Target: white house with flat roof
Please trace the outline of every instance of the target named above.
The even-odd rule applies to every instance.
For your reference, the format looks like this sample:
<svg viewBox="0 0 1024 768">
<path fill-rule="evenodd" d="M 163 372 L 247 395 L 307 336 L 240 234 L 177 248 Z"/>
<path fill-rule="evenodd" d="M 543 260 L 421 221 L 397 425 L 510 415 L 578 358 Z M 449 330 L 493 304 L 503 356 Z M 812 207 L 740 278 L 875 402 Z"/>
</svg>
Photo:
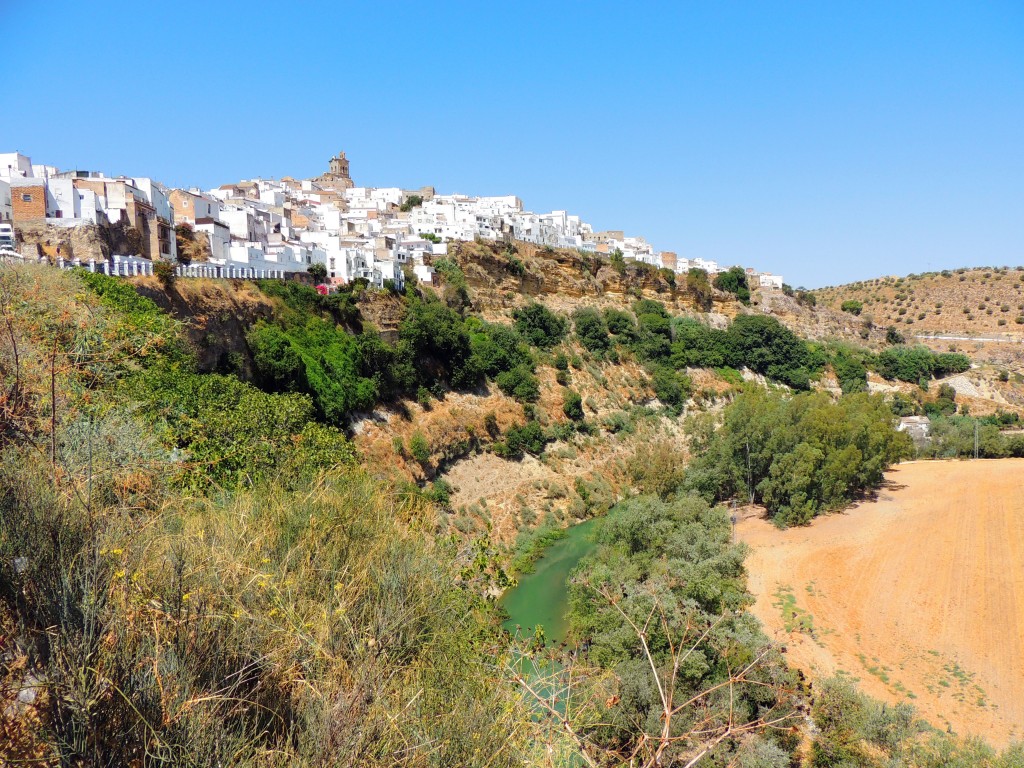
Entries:
<svg viewBox="0 0 1024 768">
<path fill-rule="evenodd" d="M 231 239 L 230 230 L 226 224 L 218 219 L 206 217 L 195 220 L 193 227 L 195 232 L 205 233 L 209 242 L 211 254 L 211 259 L 226 263 L 231 257 L 230 249 L 231 245 Z"/>
<path fill-rule="evenodd" d="M 32 176 L 32 163 L 30 158 L 17 152 L 10 153 L 0 153 L 0 177 L 8 179 L 12 177 L 19 177 L 26 178 Z"/>
</svg>

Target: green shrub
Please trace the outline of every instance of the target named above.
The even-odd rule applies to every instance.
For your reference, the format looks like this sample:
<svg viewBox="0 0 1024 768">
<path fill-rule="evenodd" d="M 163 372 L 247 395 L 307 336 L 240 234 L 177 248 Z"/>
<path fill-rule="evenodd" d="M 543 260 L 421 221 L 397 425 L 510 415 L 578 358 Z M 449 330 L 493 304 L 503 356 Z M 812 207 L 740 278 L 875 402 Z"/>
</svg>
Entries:
<svg viewBox="0 0 1024 768">
<path fill-rule="evenodd" d="M 535 402 L 539 399 L 540 393 L 539 381 L 526 365 L 519 365 L 512 369 L 499 374 L 495 380 L 499 388 L 507 395 L 525 403 Z"/>
<path fill-rule="evenodd" d="M 508 458 L 519 457 L 525 452 L 535 455 L 539 455 L 543 453 L 546 444 L 550 439 L 541 426 L 537 421 L 531 420 L 520 426 L 511 426 L 505 433 L 502 441 L 494 444 L 493 449 L 496 454 Z"/>
<path fill-rule="evenodd" d="M 508 371 L 518 366 L 526 366 L 532 369 L 533 361 L 528 345 L 522 337 L 515 329 L 500 324 L 482 323 L 475 320 L 470 337 L 473 360 L 473 368 L 490 377 L 494 377 L 503 372 Z"/>
<path fill-rule="evenodd" d="M 604 311 L 604 318 L 609 332 L 615 335 L 630 338 L 636 333 L 636 324 L 632 315 L 626 311 L 613 308 L 606 308 Z"/>
<path fill-rule="evenodd" d="M 379 393 L 374 380 L 361 374 L 360 351 L 355 337 L 319 317 L 311 317 L 302 325 L 283 330 L 277 326 L 259 323 L 245 338 L 252 350 L 259 384 L 273 391 L 304 391 L 311 394 L 320 416 L 330 423 L 342 425 L 353 411 L 370 408 L 377 400 Z"/>
<path fill-rule="evenodd" d="M 678 412 L 689 397 L 692 389 L 692 384 L 689 378 L 683 374 L 678 373 L 668 365 L 659 365 L 652 371 L 651 384 L 657 397 L 662 403 Z"/>
<path fill-rule="evenodd" d="M 563 394 L 563 411 L 566 416 L 574 421 L 581 421 L 584 417 L 582 399 L 579 393 L 572 390 L 565 390 Z"/>
<path fill-rule="evenodd" d="M 177 277 L 174 266 L 170 263 L 166 261 L 153 261 L 153 272 L 164 289 L 169 291 L 172 290 L 176 282 Z"/>
<path fill-rule="evenodd" d="M 844 395 L 867 390 L 867 369 L 864 360 L 874 360 L 870 354 L 844 346 L 836 346 L 831 351 L 831 365 Z"/>
<path fill-rule="evenodd" d="M 730 520 L 723 509 L 711 509 L 703 500 L 687 496 L 666 502 L 652 496 L 640 496 L 615 505 L 595 526 L 596 547 L 579 564 L 570 585 L 570 631 L 576 640 L 589 642 L 588 662 L 614 674 L 620 700 L 600 712 L 602 726 L 591 735 L 598 744 L 611 743 L 629 754 L 638 748 L 642 733 L 659 733 L 659 686 L 650 670 L 654 667 L 682 702 L 724 681 L 734 658 L 754 659 L 768 644 L 751 615 L 742 610 L 748 599 L 744 587 L 743 553 L 739 546 L 730 543 Z M 755 684 L 738 684 L 719 700 L 708 698 L 700 716 L 739 722 L 767 711 L 786 711 L 794 702 L 762 681 L 791 679 L 778 655 L 767 655 L 768 670 L 760 673 Z M 688 744 L 672 742 L 661 756 L 664 765 L 684 764 L 693 756 Z M 687 651 L 679 675 L 669 678 L 679 637 L 687 637 Z M 723 765 L 732 761 L 725 749 L 717 755 Z M 643 627 L 642 644 L 632 627 Z M 577 487 L 592 498 L 597 490 Z"/>
<path fill-rule="evenodd" d="M 594 354 L 602 355 L 610 348 L 610 341 L 607 326 L 602 315 L 596 309 L 585 307 L 576 310 L 573 314 L 573 319 L 575 332 L 582 346 Z"/>
<path fill-rule="evenodd" d="M 476 366 L 476 361 L 473 357 L 470 336 L 464 322 L 458 313 L 439 301 L 412 299 L 405 317 L 399 326 L 399 337 L 404 349 L 409 350 L 415 370 L 420 372 L 423 383 L 429 385 L 446 377 L 449 383 L 456 388 L 468 388 L 479 384 L 483 374 Z"/>
<path fill-rule="evenodd" d="M 888 326 L 886 333 L 886 343 L 893 345 L 903 345 L 905 342 L 905 337 L 893 326 Z"/>
<path fill-rule="evenodd" d="M 750 292 L 745 272 L 743 268 L 739 267 L 734 267 L 717 275 L 714 280 L 714 287 L 720 290 L 734 294 L 742 303 L 748 304 L 750 299 Z"/>
<path fill-rule="evenodd" d="M 408 446 L 409 452 L 413 459 L 423 465 L 428 463 L 430 456 L 430 447 L 428 441 L 422 432 L 416 431 L 410 438 Z"/>
<path fill-rule="evenodd" d="M 532 303 L 514 311 L 513 316 L 516 330 L 533 346 L 546 349 L 559 344 L 565 337 L 568 327 L 567 321 L 549 310 L 544 305 L 537 303 Z"/>
<path fill-rule="evenodd" d="M 610 255 L 610 263 L 613 269 L 620 275 L 624 275 L 626 271 L 626 266 L 623 253 L 620 249 L 616 248 Z"/>
<path fill-rule="evenodd" d="M 705 270 L 697 268 L 690 268 L 687 273 L 686 280 L 686 290 L 693 297 L 695 305 L 700 309 L 704 311 L 709 311 L 713 305 L 714 292 L 710 282 L 708 274 Z"/>
</svg>

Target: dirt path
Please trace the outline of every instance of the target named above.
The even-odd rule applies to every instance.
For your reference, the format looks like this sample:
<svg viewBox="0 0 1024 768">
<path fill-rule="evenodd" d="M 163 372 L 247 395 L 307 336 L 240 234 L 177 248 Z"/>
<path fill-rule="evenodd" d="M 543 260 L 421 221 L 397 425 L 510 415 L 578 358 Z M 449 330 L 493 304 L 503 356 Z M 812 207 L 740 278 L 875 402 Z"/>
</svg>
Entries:
<svg viewBox="0 0 1024 768">
<path fill-rule="evenodd" d="M 787 646 L 789 660 L 812 679 L 841 673 L 858 679 L 863 692 L 887 702 L 910 701 L 934 726 L 981 736 L 999 748 L 1013 739 L 1024 738 L 1024 458 L 983 461 L 910 462 L 892 471 L 878 500 L 861 504 L 845 513 L 817 519 L 811 526 L 780 531 L 763 519 L 742 519 L 737 528 L 739 538 L 750 544 L 750 590 L 758 597 L 754 610 L 770 636 Z"/>
</svg>

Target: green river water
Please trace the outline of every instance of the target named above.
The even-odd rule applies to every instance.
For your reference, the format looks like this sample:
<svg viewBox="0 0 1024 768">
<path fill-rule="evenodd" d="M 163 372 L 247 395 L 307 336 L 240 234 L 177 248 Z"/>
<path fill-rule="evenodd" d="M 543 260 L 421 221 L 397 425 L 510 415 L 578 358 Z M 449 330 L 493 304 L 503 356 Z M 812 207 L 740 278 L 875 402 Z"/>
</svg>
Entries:
<svg viewBox="0 0 1024 768">
<path fill-rule="evenodd" d="M 595 545 L 591 538 L 596 520 L 592 519 L 570 527 L 565 537 L 552 544 L 537 561 L 533 572 L 520 576 L 518 585 L 502 598 L 501 604 L 510 617 L 503 626 L 514 635 L 518 629 L 521 636 L 531 636 L 537 625 L 543 626 L 548 645 L 558 644 L 565 639 L 569 627 L 565 616 L 568 610 L 568 578 L 580 559 L 592 551 Z M 519 660 L 517 667 L 538 693 L 550 702 L 558 713 L 565 715 L 567 684 L 561 677 L 562 666 L 559 662 L 550 660 L 537 664 L 527 655 Z M 565 768 L 578 768 L 586 764 L 581 756 L 571 751 L 563 755 L 549 756 L 553 764 Z M 544 709 L 537 705 L 537 716 L 544 716 Z"/>
<path fill-rule="evenodd" d="M 536 626 L 541 625 L 549 642 L 559 643 L 565 639 L 568 627 L 565 615 L 568 609 L 568 577 L 583 556 L 589 553 L 595 546 L 591 536 L 596 519 L 591 519 L 568 528 L 566 537 L 558 540 L 545 550 L 532 573 L 522 575 L 517 586 L 502 597 L 501 604 L 509 615 L 504 627 L 514 635 L 518 626 L 522 636 L 532 635 Z"/>
</svg>

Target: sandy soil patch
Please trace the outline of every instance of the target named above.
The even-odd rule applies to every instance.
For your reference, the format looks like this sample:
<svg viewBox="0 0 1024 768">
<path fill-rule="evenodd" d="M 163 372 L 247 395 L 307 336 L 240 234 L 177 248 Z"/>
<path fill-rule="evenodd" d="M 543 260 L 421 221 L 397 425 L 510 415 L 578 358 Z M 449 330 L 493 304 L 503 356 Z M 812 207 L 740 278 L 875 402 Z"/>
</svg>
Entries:
<svg viewBox="0 0 1024 768">
<path fill-rule="evenodd" d="M 858 679 L 862 691 L 886 702 L 910 701 L 934 726 L 983 737 L 997 747 L 1024 736 L 1024 459 L 910 462 L 893 469 L 877 500 L 860 504 L 846 513 L 820 518 L 808 527 L 780 531 L 762 518 L 741 519 L 737 535 L 752 548 L 748 563 L 751 591 L 757 596 L 754 611 L 772 637 L 786 646 L 789 660 L 812 679 L 842 673 Z"/>
</svg>

